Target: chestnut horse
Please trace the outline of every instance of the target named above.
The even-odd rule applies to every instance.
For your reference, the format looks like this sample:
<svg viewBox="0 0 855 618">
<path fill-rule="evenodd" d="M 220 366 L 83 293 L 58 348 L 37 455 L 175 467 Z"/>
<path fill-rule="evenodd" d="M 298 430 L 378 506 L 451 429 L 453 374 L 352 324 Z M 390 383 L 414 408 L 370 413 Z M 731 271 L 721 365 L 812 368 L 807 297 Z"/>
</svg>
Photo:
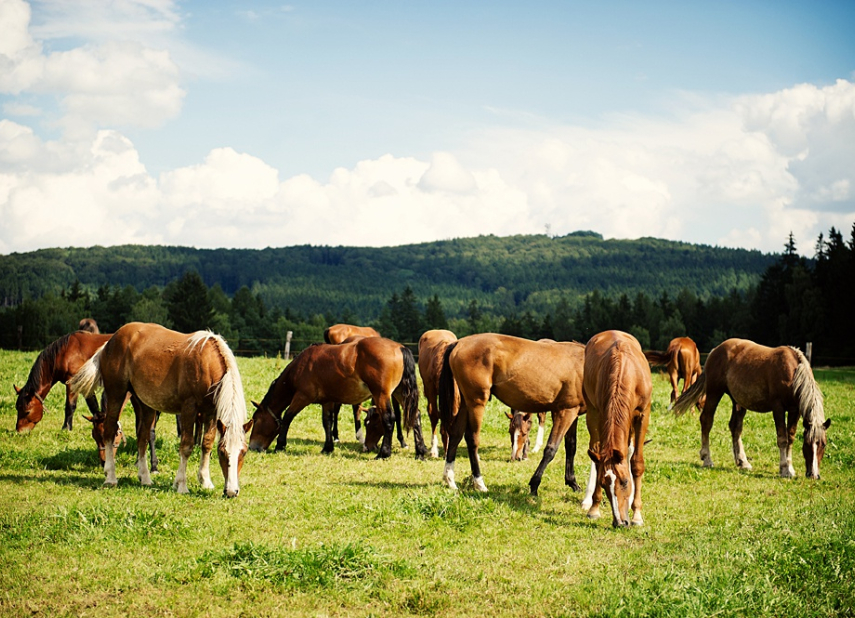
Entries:
<svg viewBox="0 0 855 618">
<path fill-rule="evenodd" d="M 96 444 L 100 461 L 103 468 L 106 461 L 106 443 L 103 436 L 106 417 L 105 412 L 92 415 L 83 415 L 83 418 L 92 424 L 91 435 Z M 148 444 L 150 463 L 150 473 L 157 473 L 159 464 L 156 452 L 156 425 L 160 415 L 158 411 L 155 421 L 150 430 Z M 126 437 L 120 423 L 117 423 L 117 430 L 112 449 L 115 457 L 119 444 L 126 444 Z M 140 431 L 140 421 L 143 416 L 139 410 L 136 398 L 129 397 L 135 410 L 136 430 L 138 436 Z"/>
<path fill-rule="evenodd" d="M 236 497 L 239 492 L 239 475 L 247 448 L 245 433 L 252 427 L 252 421 L 246 423 L 246 408 L 240 375 L 234 355 L 221 337 L 207 330 L 185 335 L 155 324 L 131 323 L 122 327 L 81 369 L 68 383 L 73 391 L 89 394 L 99 386 L 103 386 L 106 400 L 106 416 L 103 433 L 104 444 L 112 444 L 117 433 L 119 417 L 127 394 L 132 392 L 138 417 L 138 476 L 143 486 L 152 484 L 144 453 L 158 411 L 181 416 L 180 462 L 174 485 L 179 493 L 188 493 L 186 467 L 194 446 L 194 427 L 198 421 L 203 432 L 201 442 L 202 455 L 198 475 L 203 489 L 213 489 L 210 473 L 210 456 L 216 434 L 220 436 L 217 451 L 225 482 L 224 497 Z M 116 486 L 115 453 L 108 447 L 105 452 L 105 486 Z"/>
<path fill-rule="evenodd" d="M 355 337 L 381 337 L 380 333 L 371 327 L 361 327 L 343 323 L 331 326 L 324 331 L 324 341 L 328 344 L 340 344 L 351 340 Z M 362 426 L 361 419 L 362 409 L 357 404 L 352 407 L 357 442 L 358 441 L 365 446 L 365 433 Z M 339 438 L 338 425 L 338 420 L 341 403 L 335 405 L 333 412 L 333 440 L 337 442 Z M 402 447 L 406 446 L 403 440 L 399 419 L 396 415 L 398 430 L 398 434 Z M 370 450 L 366 446 L 365 451 Z"/>
<path fill-rule="evenodd" d="M 644 355 L 651 365 L 665 365 L 672 387 L 670 399 L 672 405 L 677 399 L 677 389 L 679 380 L 683 379 L 682 394 L 697 380 L 701 373 L 700 354 L 694 341 L 687 337 L 673 338 L 665 352 L 657 351 L 644 351 Z"/>
<path fill-rule="evenodd" d="M 600 518 L 600 504 L 604 488 L 611 505 L 614 526 L 642 525 L 641 479 L 645 469 L 643 453 L 644 440 L 650 417 L 652 393 L 652 381 L 649 366 L 639 343 L 631 334 L 613 330 L 600 333 L 591 338 L 585 347 L 584 378 L 584 397 L 587 407 L 587 424 L 590 436 L 589 455 L 596 466 L 596 482 L 588 515 L 592 519 Z M 628 512 L 630 495 L 633 515 L 630 523 Z M 635 446 L 634 452 L 630 453 L 631 441 Z"/>
<path fill-rule="evenodd" d="M 100 334 L 100 330 L 96 321 L 92 318 L 84 318 L 79 321 L 78 330 L 87 332 L 95 334 Z"/>
<path fill-rule="evenodd" d="M 413 355 L 407 348 L 391 340 L 378 337 L 369 337 L 338 345 L 315 344 L 303 350 L 271 384 L 260 404 L 253 403 L 257 407 L 253 417 L 255 424 L 250 437 L 250 449 L 264 452 L 278 434 L 276 450 L 286 449 L 288 429 L 295 416 L 307 406 L 314 403 L 322 404 L 325 438 L 323 452 L 332 452 L 334 448 L 332 433 L 332 410 L 336 404 L 358 405 L 372 398 L 384 422 L 385 433 L 378 458 L 390 457 L 395 415 L 392 401 L 397 400 L 403 408 L 404 421 L 408 430 L 413 429 L 416 445 L 416 459 L 423 459 L 427 450 L 422 439 L 418 403 L 419 397 Z"/>
<path fill-rule="evenodd" d="M 478 450 L 485 406 L 493 395 L 509 407 L 534 412 L 551 412 L 553 420 L 551 432 L 541 461 L 529 484 L 532 495 L 536 495 L 546 467 L 554 457 L 563 437 L 566 451 L 565 483 L 576 491 L 581 489 L 576 481 L 573 460 L 576 448 L 576 427 L 578 416 L 585 411 L 582 393 L 582 377 L 585 347 L 575 342 L 532 341 L 507 335 L 486 333 L 467 336 L 447 346 L 440 378 L 439 403 L 443 426 L 449 434 L 443 480 L 452 490 L 457 488 L 454 477 L 454 464 L 459 443 L 464 434 L 467 442 L 474 487 L 480 491 L 488 491 L 481 474 Z M 460 394 L 459 406 L 454 404 L 455 382 Z"/>
<path fill-rule="evenodd" d="M 442 367 L 444 354 L 447 346 L 458 339 L 452 331 L 439 329 L 426 331 L 420 338 L 418 362 L 419 370 L 422 379 L 427 411 L 431 424 L 431 457 L 438 458 L 438 441 L 436 432 L 440 419 L 438 400 L 439 379 Z M 447 444 L 447 433 L 443 428 L 441 431 L 444 450 Z"/>
<path fill-rule="evenodd" d="M 42 418 L 45 410 L 44 401 L 54 384 L 58 382 L 65 384 L 96 351 L 110 339 L 111 335 L 98 335 L 79 331 L 64 336 L 49 344 L 38 356 L 23 387 L 13 386 L 17 394 L 16 405 L 17 415 L 16 432 L 31 431 Z M 65 418 L 62 428 L 71 431 L 78 395 L 66 387 Z M 98 401 L 94 396 L 86 397 L 86 403 L 93 415 L 99 415 Z"/>
<path fill-rule="evenodd" d="M 728 339 L 711 351 L 699 380 L 674 404 L 674 413 L 680 415 L 706 395 L 700 419 L 702 435 L 700 456 L 704 467 L 713 467 L 709 445 L 709 436 L 717 406 L 724 394 L 729 394 L 733 404 L 730 424 L 734 457 L 737 466 L 744 469 L 752 469 L 745 454 L 741 438 L 744 417 L 747 410 L 773 413 L 780 456 L 779 471 L 781 477 L 790 478 L 796 476 L 792 464 L 792 449 L 799 417 L 804 425 L 803 450 L 808 478 L 819 479 L 819 468 L 826 446 L 826 431 L 831 421 L 825 419 L 822 394 L 814 379 L 808 360 L 798 349 L 785 346 L 771 348 L 743 339 Z"/>
<path fill-rule="evenodd" d="M 538 421 L 538 430 L 535 445 L 530 451 L 530 432 L 533 424 L 532 419 L 532 413 L 515 410 L 504 412 L 509 420 L 509 431 L 511 443 L 511 461 L 520 461 L 528 459 L 529 451 L 533 454 L 539 451 L 542 446 L 546 413 L 544 412 L 537 413 Z"/>
</svg>

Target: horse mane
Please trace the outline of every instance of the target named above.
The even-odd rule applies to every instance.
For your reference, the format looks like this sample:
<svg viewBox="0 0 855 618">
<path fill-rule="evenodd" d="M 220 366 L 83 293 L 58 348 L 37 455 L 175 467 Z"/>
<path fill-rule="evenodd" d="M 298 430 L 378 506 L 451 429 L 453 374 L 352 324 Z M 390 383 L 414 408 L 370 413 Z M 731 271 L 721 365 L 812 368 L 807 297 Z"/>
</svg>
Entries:
<svg viewBox="0 0 855 618">
<path fill-rule="evenodd" d="M 55 341 L 49 344 L 38 356 L 31 369 L 26 382 L 20 391 L 27 392 L 31 389 L 34 393 L 45 379 L 52 383 L 52 373 L 58 355 L 67 345 L 73 333 L 64 335 Z"/>
<path fill-rule="evenodd" d="M 223 338 L 209 330 L 193 333 L 189 338 L 187 344 L 188 351 L 197 346 L 202 347 L 208 340 L 212 341 L 226 366 L 226 370 L 220 380 L 213 388 L 214 401 L 217 411 L 217 419 L 221 421 L 226 430 L 221 439 L 226 442 L 227 450 L 238 449 L 242 446 L 245 436 L 243 426 L 246 422 L 247 413 L 240 373 L 234 355 Z"/>
<path fill-rule="evenodd" d="M 792 347 L 790 349 L 795 353 L 799 363 L 793 377 L 793 390 L 798 402 L 800 415 L 803 421 L 806 442 L 816 442 L 819 438 L 825 422 L 823 398 L 821 391 L 815 380 L 808 360 L 798 348 Z"/>
<path fill-rule="evenodd" d="M 630 392 L 624 385 L 621 379 L 625 371 L 624 355 L 621 350 L 622 346 L 621 341 L 616 341 L 611 351 L 611 362 L 609 368 L 609 373 L 607 377 L 609 393 L 609 400 L 606 411 L 605 418 L 606 422 L 601 425 L 601 452 L 607 457 L 611 457 L 611 452 L 617 447 L 614 443 L 615 437 L 615 428 L 622 427 L 628 422 L 630 407 Z"/>
</svg>

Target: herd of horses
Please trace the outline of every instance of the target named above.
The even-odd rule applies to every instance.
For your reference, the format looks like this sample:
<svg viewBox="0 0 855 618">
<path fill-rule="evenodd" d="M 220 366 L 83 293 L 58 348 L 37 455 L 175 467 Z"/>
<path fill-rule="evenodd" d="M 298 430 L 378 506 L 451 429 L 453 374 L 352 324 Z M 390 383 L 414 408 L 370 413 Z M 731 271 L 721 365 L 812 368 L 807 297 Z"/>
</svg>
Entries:
<svg viewBox="0 0 855 618">
<path fill-rule="evenodd" d="M 792 448 L 799 418 L 804 424 L 803 451 L 807 477 L 818 479 L 830 421 L 824 418 L 823 399 L 807 359 L 794 347 L 768 348 L 743 339 L 729 339 L 711 351 L 702 370 L 697 346 L 687 336 L 674 339 L 665 352 L 644 351 L 632 335 L 615 330 L 598 333 L 586 343 L 530 340 L 491 332 L 458 338 L 449 330 L 430 330 L 420 337 L 418 362 L 431 430 L 430 456 L 438 458 L 440 438 L 445 452 L 444 484 L 456 490 L 454 464 L 461 439 L 466 441 L 473 486 L 487 492 L 479 455 L 480 435 L 486 407 L 493 396 L 508 407 L 511 459 L 527 458 L 533 414 L 538 416 L 541 436 L 547 411 L 553 420 L 541 460 L 528 484 L 536 496 L 545 470 L 565 441 L 565 484 L 580 492 L 574 468 L 578 419 L 584 414 L 590 438 L 587 452 L 592 464 L 583 505 L 590 518 L 599 518 L 603 492 L 611 508 L 614 526 L 641 525 L 645 437 L 651 413 L 652 387 L 650 364 L 665 364 L 672 385 L 671 408 L 680 415 L 696 405 L 700 411 L 703 466 L 712 467 L 708 437 L 719 401 L 727 393 L 733 403 L 730 424 L 736 466 L 750 470 L 741 439 L 745 411 L 771 412 L 776 425 L 781 477 L 793 477 Z M 138 478 L 143 485 L 152 484 L 146 451 L 155 470 L 154 427 L 159 413 L 177 415 L 180 439 L 180 462 L 173 487 L 187 494 L 187 461 L 196 443 L 202 445 L 198 479 L 203 489 L 213 489 L 209 462 L 216 438 L 226 497 L 238 496 L 240 472 L 247 450 L 285 449 L 291 421 L 308 405 L 321 404 L 325 452 L 332 452 L 337 437 L 340 405 L 353 405 L 356 437 L 366 451 L 380 447 L 376 458 L 390 458 L 395 427 L 402 447 L 406 446 L 401 425 L 414 435 L 416 459 L 424 459 L 429 452 L 422 433 L 415 359 L 411 351 L 370 328 L 339 324 L 324 332 L 324 344 L 313 344 L 297 355 L 271 384 L 249 420 L 237 361 L 225 341 L 208 330 L 184 335 L 155 324 L 129 323 L 111 335 L 99 334 L 93 320 L 81 320 L 80 329 L 53 342 L 39 354 L 22 389 L 16 386 L 17 432 L 31 431 L 44 415 L 44 400 L 55 383 L 66 384 L 65 429 L 71 430 L 78 396 L 84 396 L 108 487 L 116 485 L 116 451 L 123 437 L 119 416 L 129 399 L 136 416 Z M 95 392 L 103 389 L 100 408 Z"/>
</svg>

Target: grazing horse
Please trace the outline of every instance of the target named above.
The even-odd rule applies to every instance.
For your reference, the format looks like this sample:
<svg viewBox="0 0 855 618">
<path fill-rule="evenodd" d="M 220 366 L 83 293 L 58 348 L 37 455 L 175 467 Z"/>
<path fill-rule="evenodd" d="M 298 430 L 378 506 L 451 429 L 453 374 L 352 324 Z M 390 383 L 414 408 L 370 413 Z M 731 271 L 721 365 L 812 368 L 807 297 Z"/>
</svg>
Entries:
<svg viewBox="0 0 855 618">
<path fill-rule="evenodd" d="M 260 404 L 253 403 L 257 407 L 253 417 L 255 424 L 250 437 L 250 449 L 264 452 L 278 434 L 276 450 L 286 449 L 288 429 L 295 416 L 307 406 L 314 403 L 322 404 L 325 438 L 323 452 L 328 453 L 335 449 L 332 434 L 332 410 L 336 404 L 358 405 L 372 398 L 383 420 L 385 432 L 378 458 L 388 458 L 391 454 L 391 446 L 395 417 L 392 401 L 396 399 L 403 408 L 404 421 L 408 430 L 413 429 L 416 442 L 416 459 L 423 459 L 427 451 L 422 439 L 418 402 L 419 397 L 413 355 L 407 348 L 391 340 L 378 337 L 369 337 L 338 345 L 316 344 L 303 350 L 271 384 Z"/>
<path fill-rule="evenodd" d="M 103 467 L 106 461 L 106 444 L 103 436 L 106 417 L 103 412 L 96 415 L 83 415 L 83 418 L 92 424 L 91 435 L 98 449 L 99 458 Z M 150 463 L 150 473 L 157 473 L 159 464 L 156 452 L 156 437 L 155 432 L 160 413 L 157 413 L 155 421 L 150 430 L 148 444 Z M 118 423 L 113 445 L 114 458 L 120 444 L 126 444 L 126 438 L 120 423 Z M 137 435 L 139 435 L 142 415 L 138 410 L 139 403 L 135 398 L 131 398 L 135 413 Z"/>
<path fill-rule="evenodd" d="M 336 324 L 324 330 L 324 341 L 328 344 L 339 344 L 351 341 L 356 337 L 381 337 L 380 333 L 371 327 L 363 327 L 346 324 Z M 358 441 L 365 446 L 365 433 L 362 426 L 361 419 L 362 409 L 357 404 L 352 407 L 357 442 Z M 333 408 L 333 435 L 334 441 L 338 441 L 339 437 L 338 426 L 338 420 L 341 404 L 339 403 Z M 405 447 L 400 426 L 400 422 L 398 419 L 398 436 L 403 448 Z"/>
<path fill-rule="evenodd" d="M 674 405 L 675 414 L 681 415 L 705 395 L 706 399 L 700 418 L 702 437 L 701 457 L 704 467 L 713 467 L 709 445 L 709 434 L 717 407 L 724 394 L 729 394 L 733 404 L 730 425 L 734 457 L 737 467 L 751 469 L 741 439 L 744 416 L 747 410 L 773 413 L 780 456 L 780 477 L 791 478 L 796 475 L 792 465 L 792 449 L 799 417 L 802 418 L 804 428 L 803 447 L 807 477 L 816 479 L 820 477 L 819 468 L 826 446 L 826 431 L 831 421 L 825 419 L 822 394 L 814 379 L 808 359 L 797 349 L 785 346 L 771 348 L 743 339 L 728 339 L 711 351 L 700 378 Z"/>
<path fill-rule="evenodd" d="M 600 504 L 604 488 L 611 505 L 614 526 L 642 525 L 641 479 L 645 469 L 643 454 L 644 440 L 650 417 L 652 393 L 652 381 L 649 366 L 638 342 L 631 334 L 613 330 L 600 333 L 591 338 L 585 348 L 584 377 L 584 397 L 587 407 L 587 424 L 590 436 L 589 455 L 596 466 L 597 483 L 594 490 L 588 516 L 593 519 L 600 517 Z M 628 513 L 630 495 L 632 499 L 633 516 L 630 523 Z M 630 453 L 631 441 L 635 446 L 634 452 Z"/>
<path fill-rule="evenodd" d="M 198 476 L 203 489 L 214 489 L 210 474 L 210 456 L 216 435 L 220 434 L 217 452 L 225 481 L 224 497 L 236 497 L 239 492 L 239 475 L 247 448 L 245 433 L 252 427 L 252 421 L 246 423 L 246 408 L 240 374 L 234 355 L 221 337 L 207 330 L 185 335 L 154 324 L 131 323 L 122 327 L 81 369 L 69 382 L 72 390 L 89 394 L 98 386 L 103 386 L 106 400 L 106 416 L 103 429 L 104 444 L 112 444 L 117 433 L 119 417 L 127 394 L 131 392 L 137 417 L 138 456 L 137 463 L 140 482 L 145 486 L 152 483 L 144 454 L 158 411 L 181 416 L 180 462 L 174 485 L 179 493 L 188 493 L 186 467 L 194 446 L 194 426 L 201 422 L 201 459 Z M 116 486 L 115 453 L 109 447 L 105 452 L 105 486 Z"/>
<path fill-rule="evenodd" d="M 532 341 L 507 335 L 486 333 L 467 336 L 447 346 L 440 378 L 439 403 L 443 426 L 449 434 L 443 480 L 452 490 L 457 488 L 454 477 L 454 464 L 459 443 L 464 434 L 467 442 L 474 487 L 480 491 L 487 491 L 481 472 L 478 451 L 482 421 L 486 404 L 493 394 L 508 407 L 536 412 L 551 411 L 553 422 L 551 432 L 541 461 L 529 484 L 532 495 L 536 495 L 546 467 L 554 457 L 563 437 L 566 451 L 565 483 L 576 491 L 581 489 L 576 481 L 573 460 L 576 448 L 576 422 L 585 409 L 582 394 L 582 376 L 585 347 L 575 342 Z M 459 406 L 454 404 L 455 382 L 460 394 Z"/>
<path fill-rule="evenodd" d="M 13 385 L 17 395 L 16 404 L 17 416 L 16 429 L 19 433 L 32 430 L 42 418 L 45 410 L 44 401 L 54 384 L 58 382 L 65 384 L 96 351 L 109 340 L 111 336 L 78 331 L 64 336 L 49 344 L 38 356 L 23 387 L 19 388 Z M 71 431 L 77 402 L 77 394 L 66 388 L 65 418 L 62 428 Z M 93 396 L 86 398 L 86 403 L 93 415 L 99 415 L 97 399 Z"/>
<path fill-rule="evenodd" d="M 533 424 L 532 419 L 532 413 L 515 410 L 505 413 L 509 420 L 509 431 L 511 442 L 511 461 L 522 461 L 528 458 L 530 443 L 529 435 Z M 535 445 L 531 450 L 532 454 L 538 452 L 541 447 L 543 442 L 544 428 L 546 412 L 537 413 L 538 421 L 538 430 L 536 438 Z"/>
<path fill-rule="evenodd" d="M 97 322 L 92 318 L 84 318 L 79 321 L 78 330 L 87 332 L 95 334 L 101 334 Z"/>
<path fill-rule="evenodd" d="M 651 365 L 665 365 L 672 387 L 670 398 L 672 406 L 677 398 L 677 389 L 679 380 L 683 379 L 682 394 L 697 380 L 701 373 L 700 354 L 694 341 L 687 337 L 673 338 L 665 352 L 657 351 L 644 351 L 644 355 Z"/>
<path fill-rule="evenodd" d="M 431 457 L 438 458 L 438 442 L 436 431 L 440 418 L 438 403 L 438 397 L 439 379 L 443 362 L 444 353 L 448 345 L 458 340 L 456 336 L 451 330 L 428 330 L 420 337 L 418 362 L 419 370 L 423 383 L 424 396 L 427 402 L 427 411 L 431 424 Z M 447 445 L 447 433 L 444 427 L 441 431 L 444 449 Z"/>
</svg>

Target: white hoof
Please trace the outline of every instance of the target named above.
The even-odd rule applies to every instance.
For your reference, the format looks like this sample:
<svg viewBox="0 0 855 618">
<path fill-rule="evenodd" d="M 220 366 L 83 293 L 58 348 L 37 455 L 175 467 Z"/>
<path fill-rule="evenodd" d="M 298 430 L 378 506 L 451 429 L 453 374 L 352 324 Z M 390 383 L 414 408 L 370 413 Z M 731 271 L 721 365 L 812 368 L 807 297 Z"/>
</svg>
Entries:
<svg viewBox="0 0 855 618">
<path fill-rule="evenodd" d="M 483 477 L 473 477 L 473 485 L 476 490 L 484 493 L 489 492 L 484 482 Z"/>
</svg>

